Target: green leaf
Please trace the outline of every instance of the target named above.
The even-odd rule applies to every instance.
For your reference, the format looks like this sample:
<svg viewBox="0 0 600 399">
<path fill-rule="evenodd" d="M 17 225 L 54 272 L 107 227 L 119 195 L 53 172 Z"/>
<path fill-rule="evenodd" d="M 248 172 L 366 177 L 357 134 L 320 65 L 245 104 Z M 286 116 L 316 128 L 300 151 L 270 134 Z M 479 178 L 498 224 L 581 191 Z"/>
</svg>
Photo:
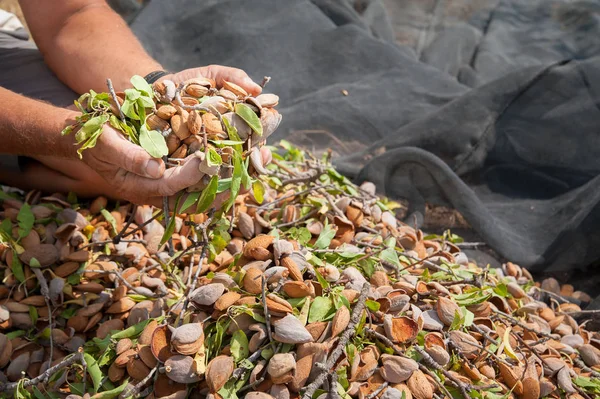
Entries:
<svg viewBox="0 0 600 399">
<path fill-rule="evenodd" d="M 217 193 L 220 193 L 225 191 L 230 190 L 232 182 L 232 178 L 222 178 L 224 179 L 219 179 L 217 187 Z"/>
<path fill-rule="evenodd" d="M 211 179 L 207 187 L 203 190 L 197 205 L 196 213 L 202 213 L 209 209 L 215 199 L 217 191 L 218 185 L 219 180 L 217 174 L 211 178 Z"/>
<path fill-rule="evenodd" d="M 128 328 L 124 330 L 117 332 L 110 337 L 113 339 L 134 338 L 141 334 L 144 328 L 149 324 L 152 319 L 147 319 Z"/>
<path fill-rule="evenodd" d="M 127 385 L 129 381 L 126 379 L 123 384 L 117 387 L 110 390 L 101 392 L 94 395 L 89 399 L 112 399 L 116 398 L 123 392 Z"/>
<path fill-rule="evenodd" d="M 100 386 L 103 376 L 99 366 L 96 361 L 92 356 L 87 353 L 84 353 L 84 358 L 87 364 L 87 370 L 92 380 L 94 389 L 93 392 L 96 393 Z"/>
<path fill-rule="evenodd" d="M 26 334 L 26 331 L 22 330 L 17 330 L 7 333 L 6 335 L 9 340 L 22 336 Z"/>
<path fill-rule="evenodd" d="M 37 322 L 38 318 L 38 314 L 37 309 L 33 306 L 29 306 L 29 315 L 33 324 L 35 325 Z"/>
<path fill-rule="evenodd" d="M 464 327 L 470 327 L 473 323 L 474 319 L 474 315 L 472 312 L 465 308 L 460 309 L 462 310 L 464 317 L 464 321 L 463 323 Z"/>
<path fill-rule="evenodd" d="M 243 119 L 252 129 L 255 132 L 260 136 L 262 136 L 263 130 L 261 122 L 259 118 L 251 108 L 247 105 L 243 103 L 239 103 L 235 105 L 235 113 Z"/>
<path fill-rule="evenodd" d="M 335 312 L 335 308 L 331 299 L 331 298 L 319 296 L 314 298 L 311 305 L 308 319 L 308 323 L 311 323 L 325 320 Z"/>
<path fill-rule="evenodd" d="M 235 202 L 240 190 L 241 186 L 243 171 L 242 172 L 243 162 L 240 153 L 234 150 L 233 159 L 233 168 L 231 184 L 230 191 L 230 195 L 225 205 L 225 211 L 228 211 Z"/>
<path fill-rule="evenodd" d="M 330 285 L 328 281 L 321 275 L 317 269 L 314 269 L 315 276 L 317 277 L 317 280 L 323 289 L 326 289 L 330 287 Z"/>
<path fill-rule="evenodd" d="M 380 254 L 380 259 L 392 265 L 397 268 L 400 268 L 401 266 L 399 259 L 398 254 L 395 249 L 391 248 L 385 248 Z"/>
<path fill-rule="evenodd" d="M 478 290 L 471 292 L 457 295 L 453 295 L 453 299 L 454 298 L 458 305 L 467 307 L 470 306 L 482 303 L 488 300 L 492 296 L 491 292 L 487 290 L 483 291 Z"/>
<path fill-rule="evenodd" d="M 37 268 L 41 268 L 41 265 L 39 261 L 34 257 L 32 257 L 29 263 L 29 266 L 32 267 Z"/>
<path fill-rule="evenodd" d="M 99 130 L 101 130 L 103 126 L 109 119 L 109 114 L 103 114 L 98 116 L 97 116 L 90 119 L 82 126 L 76 134 L 76 140 L 78 144 L 89 138 L 95 133 Z"/>
<path fill-rule="evenodd" d="M 241 330 L 236 330 L 233 334 L 231 341 L 230 348 L 231 353 L 235 361 L 238 362 L 248 357 L 249 354 L 248 339 L 245 333 Z"/>
<path fill-rule="evenodd" d="M 379 302 L 372 300 L 366 300 L 365 302 L 365 306 L 370 310 L 373 312 L 377 312 L 380 308 L 381 304 Z"/>
<path fill-rule="evenodd" d="M 35 217 L 32 212 L 29 203 L 24 203 L 21 207 L 17 216 L 18 225 L 19 227 L 18 232 L 19 238 L 23 238 L 27 236 L 31 231 L 33 227 L 35 221 Z"/>
<path fill-rule="evenodd" d="M 125 92 L 126 99 L 134 103 L 139 99 L 142 94 L 137 90 L 133 89 L 125 89 L 124 94 Z"/>
<path fill-rule="evenodd" d="M 147 95 L 152 96 L 153 94 L 153 90 L 151 85 L 142 77 L 138 75 L 134 75 L 130 80 L 130 81 L 134 88 L 140 91 L 145 93 Z"/>
<path fill-rule="evenodd" d="M 180 212 L 184 212 L 189 208 L 196 204 L 201 195 L 200 191 L 196 192 L 193 192 L 189 194 L 188 195 L 182 205 L 181 204 Z"/>
<path fill-rule="evenodd" d="M 207 153 L 207 162 L 208 166 L 217 166 L 222 165 L 223 162 L 221 157 L 214 149 L 210 148 Z"/>
<path fill-rule="evenodd" d="M 264 200 L 265 189 L 262 182 L 259 180 L 255 180 L 252 185 L 252 188 L 254 196 L 258 204 L 262 204 Z"/>
<path fill-rule="evenodd" d="M 1 231 L 9 237 L 13 236 L 12 235 L 12 224 L 10 219 L 6 218 L 0 224 L 0 231 Z"/>
<path fill-rule="evenodd" d="M 306 246 L 309 241 L 311 240 L 312 236 L 312 235 L 308 229 L 304 227 L 293 227 L 286 231 L 287 236 L 288 236 L 293 239 L 298 241 L 302 246 Z"/>
<path fill-rule="evenodd" d="M 143 95 L 138 98 L 137 101 L 138 106 L 138 110 L 144 109 L 144 115 L 145 113 L 145 108 L 149 108 L 152 109 L 155 105 L 153 100 L 151 97 Z"/>
<path fill-rule="evenodd" d="M 228 146 L 233 146 L 240 145 L 244 144 L 244 141 L 230 140 L 210 140 L 208 141 L 214 144 L 218 147 L 220 148 Z"/>
<path fill-rule="evenodd" d="M 332 226 L 328 224 L 324 227 L 315 243 L 313 247 L 317 249 L 324 249 L 328 248 L 336 232 L 332 227 Z"/>
<path fill-rule="evenodd" d="M 238 133 L 236 128 L 230 124 L 227 118 L 223 118 L 223 122 L 224 124 L 229 137 L 230 141 L 237 142 L 242 144 L 231 144 L 231 145 L 238 154 L 240 154 L 244 151 L 242 145 L 244 141 L 239 137 Z"/>
<path fill-rule="evenodd" d="M 244 166 L 242 169 L 242 184 L 244 188 L 248 190 L 251 186 L 252 180 L 248 173 L 249 165 L 250 158 L 248 156 L 244 162 Z"/>
<path fill-rule="evenodd" d="M 64 136 L 68 135 L 72 132 L 75 127 L 75 125 L 68 125 L 61 131 L 61 135 Z"/>
<path fill-rule="evenodd" d="M 90 135 L 80 147 L 77 151 L 78 154 L 81 160 L 82 157 L 82 152 L 87 149 L 95 147 L 98 138 L 99 138 L 103 131 L 104 130 L 100 127 Z M 82 142 L 78 142 L 79 145 Z"/>
<path fill-rule="evenodd" d="M 166 243 L 173 234 L 174 232 L 176 221 L 176 216 L 179 203 L 182 197 L 183 193 L 179 194 L 176 200 L 175 207 L 175 211 L 170 219 L 168 224 L 161 239 L 160 246 L 161 246 Z"/>
<path fill-rule="evenodd" d="M 135 100 L 133 101 L 126 99 L 122 105 L 121 106 L 121 110 L 124 114 L 126 116 L 132 119 L 136 120 L 140 120 L 140 116 L 138 114 L 135 106 L 136 104 Z"/>
<path fill-rule="evenodd" d="M 105 219 L 110 225 L 114 236 L 118 234 L 117 228 L 117 224 L 116 220 L 113 216 L 108 210 L 102 208 L 101 213 Z"/>
<path fill-rule="evenodd" d="M 12 272 L 19 282 L 23 282 L 25 281 L 25 277 L 24 273 L 23 266 L 16 253 L 13 251 L 12 261 L 11 268 Z"/>
<path fill-rule="evenodd" d="M 166 144 L 166 140 L 161 133 L 155 130 L 148 130 L 144 123 L 140 128 L 140 133 L 139 138 L 140 144 L 152 157 L 156 158 L 160 158 L 164 156 L 168 155 L 168 148 Z"/>
<path fill-rule="evenodd" d="M 494 293 L 499 296 L 502 297 L 508 297 L 509 294 L 508 289 L 506 284 L 500 283 L 493 288 Z"/>
</svg>

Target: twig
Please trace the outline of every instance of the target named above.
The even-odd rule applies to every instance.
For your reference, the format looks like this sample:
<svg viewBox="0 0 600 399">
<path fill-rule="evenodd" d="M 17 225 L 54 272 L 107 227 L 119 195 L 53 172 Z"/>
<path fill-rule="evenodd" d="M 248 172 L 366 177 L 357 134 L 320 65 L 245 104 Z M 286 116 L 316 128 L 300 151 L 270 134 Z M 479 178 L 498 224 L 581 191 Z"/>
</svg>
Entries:
<svg viewBox="0 0 600 399">
<path fill-rule="evenodd" d="M 162 200 L 163 204 L 163 211 L 165 222 L 165 227 L 166 229 L 169 225 L 170 221 L 169 208 L 169 199 L 167 196 L 163 196 Z M 173 243 L 172 236 L 169 236 L 168 241 L 168 253 L 170 257 L 174 257 L 174 247 Z M 174 217 L 175 219 L 176 215 L 177 209 L 174 209 L 173 219 Z M 167 156 L 163 157 L 163 161 L 166 163 L 167 161 Z"/>
<path fill-rule="evenodd" d="M 86 273 L 112 274 L 113 274 L 130 290 L 138 294 L 139 295 L 143 295 L 150 298 L 157 298 L 165 295 L 159 295 L 155 293 L 139 292 L 137 291 L 136 287 L 134 287 L 123 277 L 121 275 L 118 271 L 112 270 L 85 270 Z"/>
<path fill-rule="evenodd" d="M 123 236 L 129 228 L 134 219 L 136 211 L 137 211 L 137 205 L 133 204 L 132 203 L 133 207 L 131 213 L 126 223 L 119 233 L 114 237 L 113 238 L 113 243 L 115 244 L 119 244 Z"/>
<path fill-rule="evenodd" d="M 79 247 L 77 248 L 80 250 L 98 245 L 114 244 L 114 240 L 104 240 L 106 241 L 102 241 L 92 242 L 87 244 Z M 145 240 L 137 239 L 129 239 L 131 240 L 126 239 L 122 239 L 118 241 L 120 242 L 131 243 L 142 243 L 140 244 L 146 245 L 146 241 Z"/>
<path fill-rule="evenodd" d="M 49 289 L 47 282 L 45 278 L 41 269 L 32 267 L 31 269 L 34 273 L 40 284 L 40 289 L 41 293 L 44 297 L 45 302 L 48 309 L 48 326 L 50 330 L 49 341 L 50 345 L 50 349 L 49 354 L 50 362 L 53 358 L 53 340 L 52 331 L 53 327 L 52 316 L 52 312 L 50 304 Z"/>
<path fill-rule="evenodd" d="M 151 218 L 144 222 L 133 230 L 124 234 L 122 238 L 132 235 L 140 231 L 154 220 L 156 220 L 159 216 L 160 218 L 161 212 L 159 211 L 151 217 Z"/>
<path fill-rule="evenodd" d="M 262 302 L 265 319 L 267 334 L 270 343 L 271 341 L 272 343 L 272 338 L 270 320 L 270 316 L 266 300 L 266 288 L 267 282 L 264 276 L 264 275 L 261 274 L 261 278 L 262 294 L 261 298 Z"/>
<path fill-rule="evenodd" d="M 111 96 L 119 113 L 121 121 L 125 122 L 125 116 L 121 108 L 119 100 L 115 92 L 111 79 L 107 79 L 107 85 Z"/>
<path fill-rule="evenodd" d="M 417 345 L 411 346 L 422 356 L 422 360 L 425 365 L 438 371 L 442 373 L 447 379 L 451 381 L 453 385 L 457 387 L 465 399 L 469 399 L 471 398 L 468 392 L 469 387 L 461 381 L 456 378 L 446 370 L 430 356 L 427 352 Z"/>
<path fill-rule="evenodd" d="M 488 245 L 484 242 L 464 242 L 462 243 L 454 243 L 454 245 L 460 248 L 470 249 L 472 248 L 476 248 L 480 246 L 484 246 Z"/>
<path fill-rule="evenodd" d="M 499 310 L 495 310 L 493 315 L 500 316 L 508 320 L 512 323 L 528 331 L 533 332 L 547 338 L 554 339 L 551 334 L 545 333 L 543 332 L 529 327 L 513 317 Z"/>
<path fill-rule="evenodd" d="M 377 397 L 384 389 L 386 389 L 389 384 L 387 381 L 385 381 L 374 391 L 370 394 L 365 397 L 365 399 L 373 399 Z"/>
<path fill-rule="evenodd" d="M 337 390 L 338 380 L 338 375 L 336 371 L 334 370 L 329 376 L 329 391 L 327 395 L 327 399 L 341 399 L 339 394 Z"/>
<path fill-rule="evenodd" d="M 264 381 L 264 377 L 261 377 L 254 382 L 246 385 L 241 388 L 237 391 L 238 395 L 240 393 L 242 393 L 255 387 L 260 384 Z"/>
<path fill-rule="evenodd" d="M 77 362 L 81 362 L 83 366 L 86 364 L 83 355 L 83 348 L 79 348 L 78 352 L 72 356 L 64 359 L 60 362 L 54 366 L 49 368 L 43 373 L 32 379 L 27 380 L 22 383 L 23 388 L 35 385 L 48 379 L 58 371 L 70 366 Z M 20 383 L 19 381 L 11 383 L 5 384 L 0 384 L 0 392 L 14 391 L 18 387 Z M 84 382 L 85 380 L 85 373 L 84 375 Z"/>
<path fill-rule="evenodd" d="M 271 78 L 270 76 L 264 76 L 262 81 L 260 85 L 263 88 L 270 82 Z"/>
<path fill-rule="evenodd" d="M 148 383 L 158 368 L 158 365 L 152 369 L 148 375 L 141 380 L 138 384 L 123 391 L 120 397 L 127 398 L 131 396 L 136 397 L 140 392 L 144 386 L 144 385 Z"/>
<path fill-rule="evenodd" d="M 324 382 L 329 372 L 342 354 L 347 343 L 355 333 L 356 326 L 360 321 L 365 306 L 365 302 L 370 289 L 371 288 L 370 283 L 366 282 L 361 289 L 360 295 L 354 308 L 348 326 L 340 338 L 336 347 L 328 358 L 322 371 L 308 387 L 307 387 L 302 396 L 303 399 L 311 399 L 314 393 Z"/>
<path fill-rule="evenodd" d="M 400 348 L 395 345 L 392 341 L 385 336 L 369 328 L 365 329 L 365 331 L 367 334 L 379 340 L 394 351 L 398 355 L 405 358 L 408 358 Z M 424 365 L 419 363 L 419 367 L 421 371 L 431 376 L 438 384 L 441 390 L 443 390 L 446 396 L 452 398 L 452 396 L 437 376 L 428 369 Z"/>
</svg>

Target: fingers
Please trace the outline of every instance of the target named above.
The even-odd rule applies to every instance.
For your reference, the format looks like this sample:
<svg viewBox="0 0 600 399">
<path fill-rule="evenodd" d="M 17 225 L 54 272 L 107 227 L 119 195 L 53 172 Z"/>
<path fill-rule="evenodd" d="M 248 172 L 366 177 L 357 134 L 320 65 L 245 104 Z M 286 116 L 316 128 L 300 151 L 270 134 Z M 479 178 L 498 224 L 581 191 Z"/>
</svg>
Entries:
<svg viewBox="0 0 600 399">
<path fill-rule="evenodd" d="M 161 197 L 165 196 L 169 197 L 195 184 L 201 179 L 203 175 L 198 169 L 200 161 L 197 157 L 191 157 L 181 166 L 168 169 L 160 179 L 151 179 L 145 178 L 123 171 L 116 179 L 124 190 L 121 195 L 126 199 L 136 203 L 148 203 L 152 197 Z"/>
<path fill-rule="evenodd" d="M 236 68 L 218 65 L 211 65 L 209 66 L 187 70 L 180 73 L 182 77 L 184 76 L 187 78 L 197 77 L 198 75 L 213 79 L 214 79 L 219 87 L 223 85 L 223 81 L 228 81 L 236 84 L 240 86 L 253 96 L 260 94 L 262 90 L 261 86 L 256 83 L 248 76 L 246 72 L 240 69 Z"/>
<path fill-rule="evenodd" d="M 104 131 L 100 137 L 97 145 L 94 149 L 88 150 L 98 159 L 106 163 L 114 165 L 136 175 L 154 179 L 160 178 L 165 172 L 165 166 L 162 160 L 151 157 L 146 150 L 124 138 L 120 133 L 109 127 L 105 127 Z"/>
</svg>

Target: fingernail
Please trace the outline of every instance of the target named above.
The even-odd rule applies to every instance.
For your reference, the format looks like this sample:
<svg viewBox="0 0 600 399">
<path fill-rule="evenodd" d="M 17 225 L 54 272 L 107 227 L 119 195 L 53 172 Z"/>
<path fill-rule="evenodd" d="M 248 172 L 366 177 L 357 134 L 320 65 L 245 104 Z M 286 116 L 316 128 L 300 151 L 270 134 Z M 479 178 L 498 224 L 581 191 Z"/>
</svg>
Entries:
<svg viewBox="0 0 600 399">
<path fill-rule="evenodd" d="M 149 177 L 154 178 L 160 178 L 162 174 L 161 167 L 161 163 L 155 160 L 149 160 L 146 165 L 146 172 Z"/>
<path fill-rule="evenodd" d="M 249 77 L 245 77 L 243 81 L 246 86 L 250 87 L 254 87 L 259 88 L 260 86 L 250 78 Z"/>
</svg>

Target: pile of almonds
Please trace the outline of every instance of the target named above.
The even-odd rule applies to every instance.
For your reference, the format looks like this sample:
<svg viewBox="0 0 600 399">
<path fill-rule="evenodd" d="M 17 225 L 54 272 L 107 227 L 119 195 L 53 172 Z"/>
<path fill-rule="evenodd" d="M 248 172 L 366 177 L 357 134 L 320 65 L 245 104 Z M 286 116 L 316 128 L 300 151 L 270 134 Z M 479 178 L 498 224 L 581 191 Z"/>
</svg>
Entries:
<svg viewBox="0 0 600 399">
<path fill-rule="evenodd" d="M 592 398 L 600 396 L 600 333 L 588 331 L 578 317 L 586 312 L 565 298 L 553 282 L 537 284 L 526 270 L 510 262 L 495 270 L 469 261 L 460 244 L 444 236 L 430 236 L 394 218 L 395 203 L 377 196 L 373 184 L 354 185 L 332 168 L 326 156 L 320 160 L 284 142 L 262 180 L 267 188 L 260 204 L 252 190 L 237 197 L 232 211 L 220 217 L 211 213 L 174 215 L 173 256 L 160 244 L 166 227 L 150 206 L 115 205 L 100 197 L 89 203 L 79 203 L 71 195 L 3 192 L 0 256 L 4 284 L 0 286 L 0 389 L 6 396 L 66 398 L 243 398 L 253 399 L 324 398 L 397 399 L 468 398 Z"/>
</svg>

